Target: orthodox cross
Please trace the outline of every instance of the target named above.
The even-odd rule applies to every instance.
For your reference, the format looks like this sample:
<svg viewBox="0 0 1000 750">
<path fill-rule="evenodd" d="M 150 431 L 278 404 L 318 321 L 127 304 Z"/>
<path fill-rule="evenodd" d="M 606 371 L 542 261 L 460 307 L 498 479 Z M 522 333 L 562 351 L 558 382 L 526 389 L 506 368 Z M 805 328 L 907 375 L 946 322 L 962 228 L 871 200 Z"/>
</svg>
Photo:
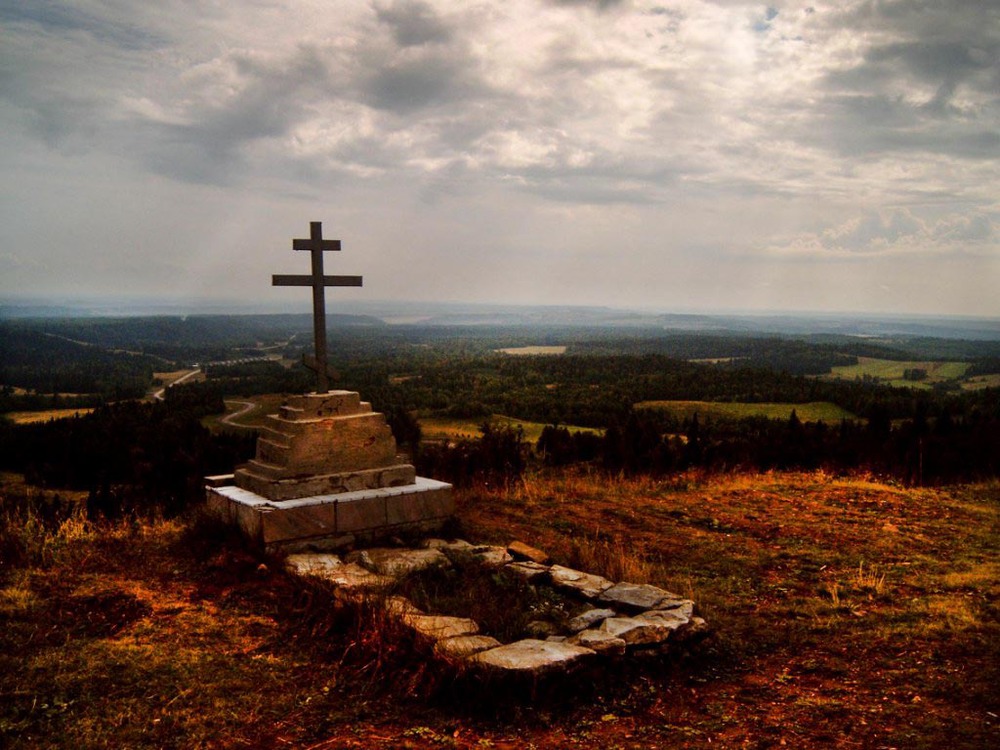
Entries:
<svg viewBox="0 0 1000 750">
<path fill-rule="evenodd" d="M 322 222 L 310 222 L 310 239 L 292 239 L 292 249 L 298 251 L 309 251 L 311 255 L 311 275 L 272 275 L 272 286 L 312 286 L 313 300 L 313 314 L 315 349 L 315 357 L 302 356 L 304 364 L 317 373 L 317 393 L 326 393 L 329 389 L 330 373 L 327 362 L 326 325 L 325 308 L 325 287 L 342 286 L 362 287 L 362 276 L 338 276 L 324 275 L 323 266 L 323 251 L 341 251 L 340 241 L 322 239 Z"/>
</svg>

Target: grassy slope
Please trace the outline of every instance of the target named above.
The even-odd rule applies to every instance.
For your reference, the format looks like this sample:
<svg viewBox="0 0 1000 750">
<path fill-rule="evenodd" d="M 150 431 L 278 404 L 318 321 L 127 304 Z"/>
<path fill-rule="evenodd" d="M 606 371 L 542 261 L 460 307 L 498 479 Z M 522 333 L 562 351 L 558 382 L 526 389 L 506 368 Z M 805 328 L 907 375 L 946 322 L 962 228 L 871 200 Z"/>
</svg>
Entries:
<svg viewBox="0 0 1000 750">
<path fill-rule="evenodd" d="M 75 520 L 53 534 L 19 523 L 0 525 L 0 745 L 27 747 L 465 747 L 701 747 L 790 746 L 971 748 L 997 746 L 1000 565 L 1000 488 L 996 484 L 947 490 L 906 490 L 872 481 L 788 474 L 663 482 L 603 478 L 561 473 L 532 478 L 512 490 L 473 490 L 457 497 L 466 535 L 501 542 L 517 537 L 548 549 L 561 562 L 584 565 L 619 579 L 647 580 L 693 596 L 717 633 L 696 658 L 631 669 L 628 679 L 610 680 L 575 704 L 549 704 L 495 714 L 451 696 L 442 702 L 412 696 L 430 684 L 424 662 L 370 640 L 371 630 L 335 614 L 326 592 L 291 580 L 204 525 L 192 533 L 176 522 L 96 528 Z"/>
</svg>

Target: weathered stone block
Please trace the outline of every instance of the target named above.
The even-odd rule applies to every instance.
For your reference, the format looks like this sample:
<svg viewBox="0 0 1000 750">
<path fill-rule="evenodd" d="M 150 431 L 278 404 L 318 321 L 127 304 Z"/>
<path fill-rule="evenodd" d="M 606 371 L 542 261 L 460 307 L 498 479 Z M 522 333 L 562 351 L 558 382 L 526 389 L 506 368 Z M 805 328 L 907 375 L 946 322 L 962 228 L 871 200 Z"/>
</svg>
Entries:
<svg viewBox="0 0 1000 750">
<path fill-rule="evenodd" d="M 455 508 L 450 486 L 438 482 L 439 487 L 428 487 L 426 491 L 418 493 L 402 494 L 388 494 L 386 498 L 386 517 L 388 525 L 404 524 L 429 519 L 446 518 L 454 514 Z"/>
<path fill-rule="evenodd" d="M 337 499 L 335 503 L 337 518 L 337 533 L 355 532 L 387 525 L 385 498 L 381 496 L 362 496 L 346 500 Z"/>
</svg>

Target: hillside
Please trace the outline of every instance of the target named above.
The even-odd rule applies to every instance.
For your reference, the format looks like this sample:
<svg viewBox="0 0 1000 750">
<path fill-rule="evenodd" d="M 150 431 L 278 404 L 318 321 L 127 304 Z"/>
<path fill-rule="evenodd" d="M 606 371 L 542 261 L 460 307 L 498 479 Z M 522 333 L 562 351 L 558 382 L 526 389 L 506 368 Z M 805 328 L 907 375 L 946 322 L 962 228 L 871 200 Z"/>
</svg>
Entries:
<svg viewBox="0 0 1000 750">
<path fill-rule="evenodd" d="M 257 748 L 424 747 L 857 747 L 986 748 L 1000 744 L 1000 621 L 1000 485 L 911 490 L 865 478 L 807 474 L 680 476 L 664 482 L 604 478 L 568 471 L 531 475 L 511 490 L 476 488 L 458 494 L 463 534 L 479 541 L 525 539 L 565 562 L 616 577 L 653 582 L 694 598 L 716 633 L 696 654 L 558 685 L 528 701 L 509 695 L 467 697 L 409 646 L 383 638 L 369 622 L 334 608 L 329 590 L 285 576 L 277 560 L 257 558 L 217 527 L 195 520 L 124 522 L 95 526 L 79 518 L 48 524 L 17 509 L 31 490 L 7 478 L 0 521 L 0 743 L 13 748 L 168 747 Z"/>
</svg>

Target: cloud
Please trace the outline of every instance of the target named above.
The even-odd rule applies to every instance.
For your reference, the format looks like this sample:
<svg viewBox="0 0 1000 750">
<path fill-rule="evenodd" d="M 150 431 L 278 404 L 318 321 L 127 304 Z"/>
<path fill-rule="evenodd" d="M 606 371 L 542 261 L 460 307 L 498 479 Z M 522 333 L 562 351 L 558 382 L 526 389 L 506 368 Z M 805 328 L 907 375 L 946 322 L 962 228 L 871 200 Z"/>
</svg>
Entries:
<svg viewBox="0 0 1000 750">
<path fill-rule="evenodd" d="M 376 3 L 374 7 L 378 20 L 390 27 L 397 43 L 402 47 L 406 47 L 431 43 L 447 43 L 452 37 L 452 33 L 448 26 L 440 19 L 434 10 L 428 3 L 417 0 L 400 0 L 386 5 Z"/>
<path fill-rule="evenodd" d="M 737 0 L 508 0 L 502 4 L 461 0 L 345 0 L 341 2 L 262 0 L 234 5 L 207 0 L 24 2 L 0 0 L 0 170 L 13 207 L 27 206 L 26 176 L 37 183 L 31 196 L 52 195 L 64 182 L 85 194 L 144 195 L 151 184 L 168 185 L 177 205 L 211 193 L 220 203 L 332 205 L 364 226 L 380 226 L 401 211 L 447 246 L 452 213 L 474 217 L 511 254 L 530 228 L 533 248 L 563 247 L 568 226 L 580 226 L 574 247 L 581 253 L 615 222 L 636 221 L 622 268 L 703 257 L 697 248 L 719 247 L 718 257 L 825 263 L 843 258 L 983 256 L 996 250 L 1000 175 L 1000 5 L 968 0 L 776 0 L 766 3 Z M 0 241 L 38 234 L 23 210 L 9 208 Z M 93 208 L 94 223 L 122 220 L 109 208 Z M 467 245 L 473 230 L 465 225 L 451 242 Z"/>
<path fill-rule="evenodd" d="M 951 214 L 932 221 L 919 218 L 907 209 L 895 209 L 884 211 L 871 211 L 834 226 L 810 233 L 802 233 L 779 245 L 772 246 L 766 251 L 770 254 L 796 258 L 823 257 L 827 258 L 870 257 L 900 255 L 922 256 L 955 253 L 975 255 L 994 255 L 1000 248 L 999 214 L 984 211 L 968 214 Z"/>
</svg>

